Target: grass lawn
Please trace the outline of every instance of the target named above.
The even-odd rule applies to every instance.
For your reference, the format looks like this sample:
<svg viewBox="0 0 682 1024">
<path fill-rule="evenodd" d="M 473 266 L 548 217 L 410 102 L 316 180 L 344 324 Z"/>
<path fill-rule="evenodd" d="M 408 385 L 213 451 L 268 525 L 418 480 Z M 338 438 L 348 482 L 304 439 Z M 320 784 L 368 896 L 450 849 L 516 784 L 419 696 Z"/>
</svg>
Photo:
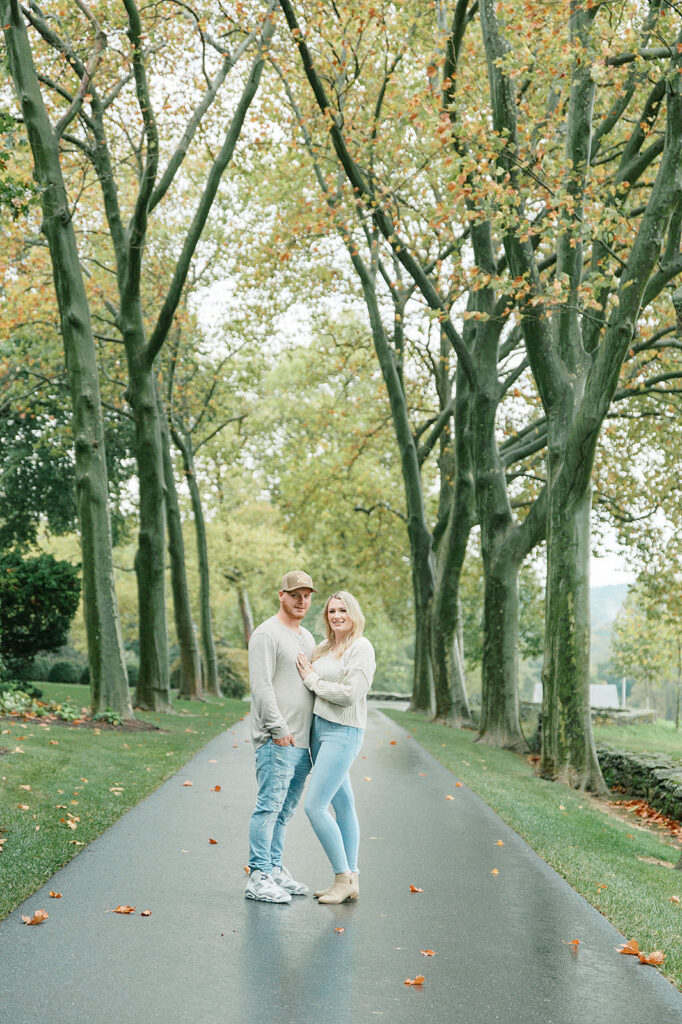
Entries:
<svg viewBox="0 0 682 1024">
<path fill-rule="evenodd" d="M 490 805 L 532 848 L 627 937 L 638 940 L 640 949 L 648 953 L 660 948 L 667 956 L 661 971 L 682 990 L 682 904 L 670 900 L 677 895 L 682 901 L 682 871 L 675 871 L 659 862 L 677 862 L 680 850 L 673 841 L 641 827 L 637 819 L 623 820 L 610 809 L 607 801 L 600 801 L 567 787 L 538 778 L 526 757 L 474 743 L 475 733 L 433 724 L 421 716 L 400 711 L 381 709 L 417 738 L 418 742 Z"/>
<path fill-rule="evenodd" d="M 682 729 L 677 732 L 673 722 L 661 720 L 651 724 L 631 725 L 606 725 L 594 726 L 594 734 L 597 745 L 637 753 L 663 753 L 675 761 L 682 762 Z"/>
<path fill-rule="evenodd" d="M 138 712 L 137 717 L 164 730 L 130 731 L 71 727 L 37 721 L 25 722 L 0 719 L 0 826 L 4 843 L 0 858 L 0 920 L 43 884 L 50 876 L 122 815 L 161 784 L 216 735 L 243 716 L 248 706 L 239 700 L 211 698 L 206 702 L 175 701 L 175 714 L 164 715 Z M 39 683 L 44 700 L 71 701 L 79 706 L 89 697 L 86 687 Z"/>
</svg>

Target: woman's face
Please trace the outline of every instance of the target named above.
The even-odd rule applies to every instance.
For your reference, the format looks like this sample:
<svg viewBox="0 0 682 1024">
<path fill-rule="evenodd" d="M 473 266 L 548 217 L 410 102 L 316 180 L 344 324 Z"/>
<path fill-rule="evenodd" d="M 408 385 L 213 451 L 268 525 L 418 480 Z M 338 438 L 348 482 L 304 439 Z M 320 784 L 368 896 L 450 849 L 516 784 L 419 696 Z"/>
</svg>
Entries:
<svg viewBox="0 0 682 1024">
<path fill-rule="evenodd" d="M 329 603 L 327 609 L 327 618 L 334 635 L 337 642 L 345 638 L 351 631 L 353 627 L 352 622 L 347 612 L 344 602 L 339 598 L 332 598 Z"/>
</svg>

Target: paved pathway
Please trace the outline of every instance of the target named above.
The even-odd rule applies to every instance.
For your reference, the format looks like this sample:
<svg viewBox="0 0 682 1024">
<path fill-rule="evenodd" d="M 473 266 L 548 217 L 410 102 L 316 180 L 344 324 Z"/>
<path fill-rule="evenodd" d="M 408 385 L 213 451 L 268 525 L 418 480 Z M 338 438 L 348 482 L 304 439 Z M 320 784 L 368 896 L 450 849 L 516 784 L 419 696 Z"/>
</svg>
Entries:
<svg viewBox="0 0 682 1024">
<path fill-rule="evenodd" d="M 312 897 L 297 897 L 285 907 L 244 900 L 247 826 L 255 797 L 253 758 L 246 721 L 211 742 L 186 767 L 87 848 L 0 925 L 0 1020 L 5 1024 L 357 1024 L 375 1021 L 451 1024 L 682 1024 L 682 996 L 656 971 L 614 951 L 622 937 L 541 860 L 491 810 L 386 717 L 374 709 L 354 781 L 362 827 L 361 898 L 356 904 L 320 907 Z M 285 861 L 294 874 L 314 887 L 329 880 L 327 863 L 301 809 L 290 826 Z M 48 908 L 50 920 L 35 928 L 23 927 L 20 914 Z M 120 904 L 135 905 L 138 913 L 128 917 L 104 911 Z M 425 975 L 422 988 L 404 986 L 404 979 Z M 50 888 L 63 892 L 61 901 L 48 899 Z M 579 937 L 577 953 L 564 943 Z M 436 950 L 434 957 L 421 956 L 420 949 Z M 411 882 L 425 892 L 410 893 Z"/>
</svg>

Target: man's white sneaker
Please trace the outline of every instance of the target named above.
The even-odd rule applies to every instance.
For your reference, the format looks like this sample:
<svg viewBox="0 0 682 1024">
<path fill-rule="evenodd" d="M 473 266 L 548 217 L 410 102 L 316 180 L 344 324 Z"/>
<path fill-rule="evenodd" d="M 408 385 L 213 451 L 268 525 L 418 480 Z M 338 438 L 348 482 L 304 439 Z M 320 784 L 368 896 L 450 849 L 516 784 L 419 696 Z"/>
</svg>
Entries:
<svg viewBox="0 0 682 1024">
<path fill-rule="evenodd" d="M 272 871 L 272 877 L 275 883 L 287 892 L 293 895 L 304 895 L 308 893 L 308 887 L 302 883 L 295 881 L 286 867 L 274 867 Z"/>
<path fill-rule="evenodd" d="M 245 896 L 251 899 L 276 903 L 287 903 L 291 902 L 291 895 L 275 882 L 271 875 L 256 869 L 251 872 L 245 890 Z"/>
</svg>

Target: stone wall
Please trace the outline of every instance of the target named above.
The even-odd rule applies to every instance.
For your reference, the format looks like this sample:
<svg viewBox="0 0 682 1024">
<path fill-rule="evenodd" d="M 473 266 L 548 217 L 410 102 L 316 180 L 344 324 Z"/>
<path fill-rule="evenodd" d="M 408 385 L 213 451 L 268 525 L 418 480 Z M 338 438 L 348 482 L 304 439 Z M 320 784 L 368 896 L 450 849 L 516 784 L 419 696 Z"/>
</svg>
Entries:
<svg viewBox="0 0 682 1024">
<path fill-rule="evenodd" d="M 669 816 L 682 821 L 682 764 L 676 764 L 663 754 L 637 754 L 600 747 L 596 750 L 604 778 L 609 787 L 618 786 L 630 795 L 642 798 L 658 810 Z"/>
</svg>

